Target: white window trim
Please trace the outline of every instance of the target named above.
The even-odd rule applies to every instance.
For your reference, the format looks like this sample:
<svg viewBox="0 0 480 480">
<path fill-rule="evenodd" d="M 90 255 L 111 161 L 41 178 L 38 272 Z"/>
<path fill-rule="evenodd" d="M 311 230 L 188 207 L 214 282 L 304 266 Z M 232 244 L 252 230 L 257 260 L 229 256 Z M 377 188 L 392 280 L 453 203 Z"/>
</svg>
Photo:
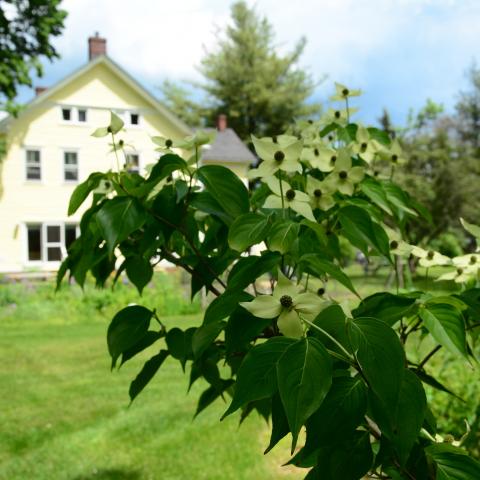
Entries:
<svg viewBox="0 0 480 480">
<path fill-rule="evenodd" d="M 143 116 L 139 110 L 134 109 L 130 109 L 124 108 L 126 109 L 114 109 L 112 110 L 115 114 L 121 118 L 124 123 L 124 128 L 135 129 L 143 129 Z M 139 124 L 133 124 L 129 121 L 131 120 L 130 114 L 137 114 L 139 119 Z"/>
<path fill-rule="evenodd" d="M 80 183 L 80 177 L 81 179 L 80 170 L 80 149 L 78 148 L 63 147 L 59 150 L 61 150 L 61 172 L 63 183 L 69 185 L 74 185 Z M 65 178 L 65 153 L 69 152 L 77 154 L 77 180 L 69 180 Z"/>
<path fill-rule="evenodd" d="M 78 126 L 89 126 L 89 107 L 66 105 L 58 105 L 59 111 L 59 124 L 63 125 Z M 78 110 L 86 110 L 86 121 L 81 123 L 78 119 Z M 71 109 L 71 120 L 64 120 L 62 109 Z"/>
<path fill-rule="evenodd" d="M 33 221 L 26 221 L 22 223 L 22 236 L 24 265 L 30 267 L 57 267 L 60 265 L 61 261 L 52 260 L 52 261 L 47 260 L 47 250 L 48 246 L 53 247 L 58 246 L 61 250 L 62 260 L 67 256 L 65 241 L 65 225 L 75 225 L 76 229 L 76 238 L 80 237 L 80 227 L 78 223 L 66 221 L 65 222 L 45 221 L 31 220 Z M 35 225 L 40 226 L 41 238 L 41 260 L 29 260 L 28 241 L 28 226 L 31 226 Z M 47 226 L 60 226 L 60 242 L 47 242 Z"/>
<path fill-rule="evenodd" d="M 143 160 L 143 156 L 141 152 L 142 151 L 134 150 L 125 150 L 125 162 L 128 155 L 138 155 L 138 174 L 141 175 L 144 171 Z"/>
<path fill-rule="evenodd" d="M 43 148 L 38 146 L 26 145 L 23 146 L 24 168 L 24 181 L 29 184 L 40 184 L 44 183 Z M 27 152 L 31 150 L 36 150 L 40 152 L 40 179 L 29 179 L 27 176 Z"/>
</svg>

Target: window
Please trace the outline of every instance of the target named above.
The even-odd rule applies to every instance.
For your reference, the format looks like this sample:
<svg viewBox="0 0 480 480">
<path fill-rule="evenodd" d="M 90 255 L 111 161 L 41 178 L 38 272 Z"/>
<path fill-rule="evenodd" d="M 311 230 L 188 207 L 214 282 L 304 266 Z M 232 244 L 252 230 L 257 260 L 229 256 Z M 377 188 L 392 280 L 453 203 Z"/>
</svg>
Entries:
<svg viewBox="0 0 480 480">
<path fill-rule="evenodd" d="M 57 262 L 63 259 L 68 249 L 77 237 L 77 225 L 73 224 L 27 224 L 27 235 L 28 261 L 40 261 Z"/>
<path fill-rule="evenodd" d="M 28 254 L 28 261 L 36 261 L 41 260 L 41 225 L 27 225 Z"/>
<path fill-rule="evenodd" d="M 62 108 L 62 119 L 65 121 L 71 121 L 71 113 L 72 113 L 70 108 Z"/>
<path fill-rule="evenodd" d="M 130 124 L 133 125 L 139 125 L 139 114 L 135 113 L 130 113 Z"/>
<path fill-rule="evenodd" d="M 87 111 L 84 109 L 78 109 L 78 122 L 83 123 L 85 123 L 87 120 Z"/>
<path fill-rule="evenodd" d="M 40 150 L 26 150 L 26 180 L 41 180 L 41 173 L 40 154 Z"/>
<path fill-rule="evenodd" d="M 140 162 L 139 155 L 137 154 L 129 153 L 131 154 L 126 154 L 126 162 L 125 166 L 126 170 L 130 173 L 135 173 L 139 174 L 140 172 Z"/>
<path fill-rule="evenodd" d="M 77 152 L 67 151 L 64 154 L 64 181 L 78 181 L 78 156 Z"/>
</svg>

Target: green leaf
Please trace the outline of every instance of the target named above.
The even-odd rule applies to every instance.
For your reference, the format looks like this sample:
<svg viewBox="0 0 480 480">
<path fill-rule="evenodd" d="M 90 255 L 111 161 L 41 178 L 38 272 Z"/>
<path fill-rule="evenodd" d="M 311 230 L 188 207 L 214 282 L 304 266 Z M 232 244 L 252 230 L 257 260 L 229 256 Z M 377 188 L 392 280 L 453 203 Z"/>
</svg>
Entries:
<svg viewBox="0 0 480 480">
<path fill-rule="evenodd" d="M 351 348 L 347 332 L 347 318 L 341 306 L 336 303 L 325 308 L 318 314 L 313 323 L 318 326 L 339 343 L 349 352 Z M 345 354 L 339 346 L 326 335 L 317 329 L 311 327 L 309 334 L 320 339 L 323 344 L 328 348 L 344 356 Z"/>
<path fill-rule="evenodd" d="M 288 220 L 278 220 L 273 225 L 267 239 L 267 243 L 271 251 L 275 251 L 283 254 L 289 251 L 293 243 L 297 238 L 299 233 L 300 227 L 298 223 Z"/>
<path fill-rule="evenodd" d="M 338 216 L 342 227 L 342 234 L 355 246 L 361 250 L 368 256 L 368 246 L 372 247 L 375 251 L 382 255 L 391 262 L 389 250 L 389 242 L 388 237 L 384 230 L 379 225 L 374 223 L 367 212 L 362 208 L 355 206 L 345 206 L 339 210 Z"/>
<path fill-rule="evenodd" d="M 83 182 L 76 186 L 70 198 L 68 209 L 68 214 L 69 216 L 75 213 L 85 200 L 88 196 L 91 191 L 98 187 L 101 181 L 105 174 L 98 172 L 94 172 Z"/>
<path fill-rule="evenodd" d="M 150 381 L 159 369 L 169 354 L 166 350 L 161 350 L 159 354 L 156 355 L 147 361 L 137 376 L 132 382 L 129 389 L 129 394 L 131 403 L 145 387 Z"/>
<path fill-rule="evenodd" d="M 194 418 L 198 416 L 202 411 L 210 405 L 218 398 L 222 396 L 224 392 L 230 388 L 234 384 L 234 380 L 225 380 L 221 379 L 221 388 L 217 388 L 213 386 L 208 387 L 207 389 L 203 391 L 199 398 Z"/>
<path fill-rule="evenodd" d="M 289 346 L 285 352 L 278 360 L 277 366 L 278 388 L 292 434 L 292 452 L 294 451 L 297 441 L 299 431 L 308 418 L 318 409 L 329 390 L 332 382 L 332 364 L 330 356 L 320 341 L 312 337 L 308 337 L 297 341 Z"/>
<path fill-rule="evenodd" d="M 109 254 L 112 255 L 113 251 L 117 244 L 123 241 L 133 232 L 139 229 L 144 223 L 146 219 L 146 214 L 136 199 L 127 197 L 117 197 L 106 202 L 99 210 L 96 215 L 97 222 L 108 245 Z"/>
<path fill-rule="evenodd" d="M 265 238 L 270 228 L 268 217 L 255 213 L 248 213 L 237 217 L 230 227 L 228 235 L 228 241 L 230 248 L 242 252 L 253 245 L 262 242 Z"/>
<path fill-rule="evenodd" d="M 276 371 L 277 363 L 291 344 L 296 343 L 295 339 L 284 337 L 273 337 L 264 343 L 256 346 L 250 350 L 244 359 L 237 374 L 237 380 L 234 395 L 231 404 L 223 416 L 222 419 L 234 412 L 244 405 L 252 401 L 270 397 L 277 391 L 277 378 Z"/>
<path fill-rule="evenodd" d="M 352 311 L 354 317 L 373 317 L 382 320 L 390 326 L 392 326 L 398 321 L 413 311 L 412 307 L 415 303 L 417 299 L 404 296 L 392 294 L 388 292 L 380 292 L 363 299 L 357 308 Z"/>
<path fill-rule="evenodd" d="M 436 379 L 427 373 L 423 370 L 415 369 L 411 369 L 412 372 L 415 373 L 422 382 L 438 390 L 449 394 L 457 398 L 462 401 L 465 401 L 449 389 Z"/>
<path fill-rule="evenodd" d="M 249 211 L 249 202 L 248 191 L 243 183 L 235 174 L 231 169 L 218 165 L 208 165 L 200 168 L 197 171 L 198 178 L 202 181 L 207 191 L 222 207 L 226 212 L 234 218 Z"/>
<path fill-rule="evenodd" d="M 153 167 L 148 178 L 148 182 L 156 181 L 156 182 L 168 177 L 170 175 L 175 171 L 180 170 L 185 170 L 187 167 L 187 163 L 182 158 L 175 154 L 166 154 L 161 156 L 157 163 Z"/>
<path fill-rule="evenodd" d="M 400 210 L 413 216 L 418 216 L 417 212 L 411 208 L 414 205 L 409 205 L 410 201 L 409 196 L 397 185 L 391 182 L 383 182 L 383 188 L 386 194 L 388 200 L 392 205 L 396 207 Z"/>
<path fill-rule="evenodd" d="M 427 455 L 435 462 L 437 470 L 436 480 L 478 480 L 480 477 L 480 463 L 471 458 L 464 450 L 454 447 L 448 444 L 434 444 L 425 448 Z"/>
<path fill-rule="evenodd" d="M 419 433 L 424 421 L 426 412 L 426 397 L 422 384 L 415 374 L 409 370 L 405 370 L 399 394 L 395 402 L 390 404 L 379 404 L 374 396 L 370 396 L 370 405 L 372 409 L 375 421 L 382 431 L 382 435 L 386 436 L 394 446 L 398 458 L 401 465 L 405 465 L 411 450 L 418 437 Z"/>
<path fill-rule="evenodd" d="M 419 308 L 419 315 L 425 326 L 437 342 L 455 354 L 459 354 L 468 359 L 468 354 L 466 340 L 465 324 L 461 312 L 451 305 L 447 304 L 428 304 L 423 308 Z"/>
<path fill-rule="evenodd" d="M 135 285 L 141 295 L 144 287 L 149 283 L 152 278 L 153 274 L 153 268 L 148 260 L 139 255 L 135 255 L 127 258 L 125 262 L 125 266 L 127 275 L 131 282 Z"/>
<path fill-rule="evenodd" d="M 186 361 L 193 358 L 192 345 L 192 339 L 196 328 L 192 327 L 184 331 L 176 327 L 168 331 L 165 338 L 169 353 L 176 359 L 180 361 L 183 369 L 184 369 Z"/>
<path fill-rule="evenodd" d="M 336 265 L 318 254 L 306 254 L 301 257 L 300 261 L 304 266 L 304 270 L 316 276 L 320 277 L 327 274 L 343 285 L 356 295 L 359 296 L 353 285 L 349 277 Z"/>
<path fill-rule="evenodd" d="M 121 366 L 136 355 L 152 345 L 159 339 L 165 335 L 161 332 L 152 331 L 148 330 L 145 334 L 136 344 L 122 353 L 121 363 L 120 366 Z"/>
<path fill-rule="evenodd" d="M 217 217 L 221 220 L 227 225 L 231 225 L 233 220 L 231 216 L 226 212 L 210 193 L 206 192 L 201 192 L 194 195 L 191 202 L 191 206 L 197 209 L 201 212 L 204 212 L 213 215 Z"/>
<path fill-rule="evenodd" d="M 357 318 L 347 323 L 347 331 L 350 338 L 352 351 L 355 352 L 355 356 L 370 387 L 385 405 L 394 405 L 397 400 L 403 380 L 405 357 L 404 351 L 394 330 L 381 320 L 370 318 Z"/>
<path fill-rule="evenodd" d="M 231 291 L 226 290 L 223 294 L 216 298 L 210 303 L 205 312 L 203 323 L 206 324 L 222 320 L 230 315 L 238 306 L 240 302 L 244 302 L 253 299 L 252 295 L 243 291 Z"/>
<path fill-rule="evenodd" d="M 290 430 L 288 422 L 283 405 L 280 398 L 278 393 L 273 396 L 272 401 L 272 430 L 269 444 L 267 448 L 263 453 L 266 454 L 283 438 L 290 432 Z"/>
<path fill-rule="evenodd" d="M 222 321 L 214 321 L 216 322 L 205 323 L 196 330 L 193 336 L 192 341 L 192 348 L 193 354 L 195 359 L 199 358 L 203 353 L 218 336 L 225 327 L 226 322 Z"/>
<path fill-rule="evenodd" d="M 107 341 L 109 352 L 112 358 L 112 367 L 113 369 L 119 356 L 136 345 L 146 334 L 148 330 L 153 312 L 142 306 L 136 305 L 132 305 L 120 310 L 114 317 L 108 328 L 107 335 Z"/>
<path fill-rule="evenodd" d="M 390 207 L 385 193 L 380 183 L 371 178 L 367 178 L 359 185 L 362 191 L 373 203 L 377 205 L 389 215 L 393 216 L 393 213 Z"/>
<path fill-rule="evenodd" d="M 111 116 L 110 123 L 109 128 L 110 126 L 111 133 L 115 134 L 117 133 L 123 128 L 124 124 L 123 120 L 116 114 L 112 111 L 110 112 Z"/>
</svg>

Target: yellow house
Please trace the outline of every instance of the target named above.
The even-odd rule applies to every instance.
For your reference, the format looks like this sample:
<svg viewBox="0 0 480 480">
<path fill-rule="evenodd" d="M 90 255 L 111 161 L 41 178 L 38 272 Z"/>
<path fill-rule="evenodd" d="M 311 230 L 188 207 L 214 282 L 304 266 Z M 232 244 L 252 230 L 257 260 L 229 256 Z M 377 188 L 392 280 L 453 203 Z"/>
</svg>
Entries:
<svg viewBox="0 0 480 480">
<path fill-rule="evenodd" d="M 91 137 L 91 133 L 96 127 L 108 124 L 111 109 L 120 115 L 125 123 L 124 141 L 135 146 L 128 154 L 129 168 L 141 171 L 146 165 L 159 159 L 150 137 L 156 135 L 177 139 L 191 133 L 190 129 L 161 104 L 134 79 L 106 55 L 106 41 L 98 36 L 89 39 L 89 62 L 53 87 L 37 93 L 36 97 L 17 118 L 8 117 L 0 122 L 0 131 L 7 143 L 7 153 L 1 161 L 0 234 L 0 273 L 35 269 L 52 270 L 57 268 L 69 245 L 78 234 L 78 225 L 82 211 L 71 217 L 67 216 L 68 201 L 75 186 L 94 171 L 104 171 L 116 167 L 107 140 Z"/>
</svg>

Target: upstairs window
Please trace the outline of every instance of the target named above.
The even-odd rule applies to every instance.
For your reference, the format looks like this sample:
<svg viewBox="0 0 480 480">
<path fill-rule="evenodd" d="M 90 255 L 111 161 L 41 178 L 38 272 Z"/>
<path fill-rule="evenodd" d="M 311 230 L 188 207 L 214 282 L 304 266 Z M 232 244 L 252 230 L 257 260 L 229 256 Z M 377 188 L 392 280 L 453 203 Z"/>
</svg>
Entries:
<svg viewBox="0 0 480 480">
<path fill-rule="evenodd" d="M 139 114 L 137 113 L 130 113 L 129 116 L 129 123 L 132 125 L 139 125 L 140 119 Z"/>
<path fill-rule="evenodd" d="M 77 114 L 78 112 L 78 122 L 83 123 L 85 123 L 87 120 L 87 113 L 86 109 L 78 109 Z"/>
<path fill-rule="evenodd" d="M 40 150 L 30 149 L 26 151 L 26 180 L 41 180 L 41 167 L 40 154 Z"/>
<path fill-rule="evenodd" d="M 140 172 L 140 162 L 139 155 L 134 153 L 129 153 L 131 154 L 126 154 L 126 162 L 125 166 L 126 170 L 130 173 L 134 173 L 139 174 Z"/>
<path fill-rule="evenodd" d="M 78 156 L 77 152 L 69 151 L 64 151 L 64 181 L 71 181 L 75 182 L 78 181 Z"/>
<path fill-rule="evenodd" d="M 62 108 L 62 119 L 65 121 L 71 121 L 72 119 L 72 109 L 70 108 Z"/>
</svg>

